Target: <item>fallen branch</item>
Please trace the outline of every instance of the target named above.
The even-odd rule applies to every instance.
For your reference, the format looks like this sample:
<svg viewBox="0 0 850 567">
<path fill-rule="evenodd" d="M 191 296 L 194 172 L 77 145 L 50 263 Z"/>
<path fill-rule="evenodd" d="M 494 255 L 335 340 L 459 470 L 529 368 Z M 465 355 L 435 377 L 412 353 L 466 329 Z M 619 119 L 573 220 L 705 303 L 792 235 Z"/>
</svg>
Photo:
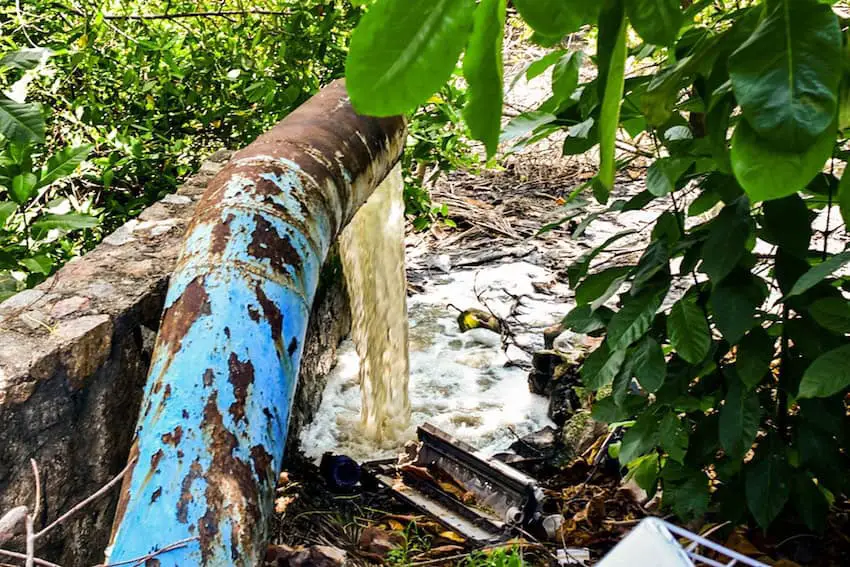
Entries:
<svg viewBox="0 0 850 567">
<path fill-rule="evenodd" d="M 87 505 L 105 494 L 119 482 L 127 473 L 135 463 L 135 459 L 132 459 L 119 474 L 96 492 L 88 497 L 40 531 L 33 535 L 35 540 L 45 535 L 54 528 L 64 522 L 77 513 Z"/>
<path fill-rule="evenodd" d="M 10 557 L 16 559 L 27 561 L 28 559 L 26 554 L 14 552 L 2 549 L 0 549 L 0 555 Z M 62 566 L 34 557 L 30 559 L 32 559 L 34 565 L 38 565 L 44 567 L 60 567 Z"/>
<path fill-rule="evenodd" d="M 140 565 L 157 556 L 175 549 L 178 549 L 186 546 L 193 541 L 198 540 L 200 536 L 195 536 L 177 541 L 149 554 L 135 558 L 118 562 L 106 564 L 100 564 L 94 567 L 119 567 L 117 566 L 132 564 L 134 567 Z"/>
</svg>

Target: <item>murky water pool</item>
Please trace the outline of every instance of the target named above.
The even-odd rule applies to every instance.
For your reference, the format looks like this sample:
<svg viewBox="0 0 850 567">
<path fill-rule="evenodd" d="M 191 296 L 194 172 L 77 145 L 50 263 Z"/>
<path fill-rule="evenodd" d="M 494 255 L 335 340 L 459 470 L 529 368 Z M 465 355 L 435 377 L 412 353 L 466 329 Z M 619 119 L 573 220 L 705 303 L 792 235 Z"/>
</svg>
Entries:
<svg viewBox="0 0 850 567">
<path fill-rule="evenodd" d="M 395 455 L 407 440 L 415 438 L 415 427 L 427 421 L 490 454 L 507 448 L 516 438 L 551 424 L 547 416 L 548 399 L 529 393 L 526 370 L 516 364 L 531 360 L 528 353 L 543 347 L 542 330 L 566 315 L 567 306 L 558 304 L 552 295 L 537 293 L 531 282 L 550 282 L 553 278 L 546 270 L 524 261 L 490 266 L 474 271 L 461 271 L 434 277 L 423 292 L 408 298 L 411 424 L 398 438 L 377 442 L 364 436 L 359 428 L 361 407 L 358 356 L 349 340 L 342 345 L 337 366 L 330 376 L 317 417 L 301 434 L 301 446 L 310 457 L 319 458 L 326 451 L 340 452 L 360 461 Z M 461 334 L 457 322 L 457 311 L 448 306 L 485 308 L 476 297 L 477 292 L 495 314 L 506 318 L 516 334 L 516 344 L 503 351 L 499 335 L 484 329 L 475 329 Z"/>
</svg>

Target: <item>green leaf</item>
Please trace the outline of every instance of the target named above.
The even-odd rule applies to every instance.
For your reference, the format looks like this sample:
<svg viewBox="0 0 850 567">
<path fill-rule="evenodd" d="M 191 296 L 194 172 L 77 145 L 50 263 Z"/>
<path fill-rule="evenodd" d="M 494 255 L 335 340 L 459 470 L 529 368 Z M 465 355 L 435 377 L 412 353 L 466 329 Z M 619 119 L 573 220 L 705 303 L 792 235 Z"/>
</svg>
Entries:
<svg viewBox="0 0 850 567">
<path fill-rule="evenodd" d="M 624 90 L 625 68 L 627 53 L 627 29 L 622 0 L 607 0 L 604 4 L 599 23 L 597 60 L 600 71 L 599 78 L 603 87 L 603 92 L 599 122 L 600 155 L 597 182 L 594 186 L 594 192 L 600 202 L 605 202 L 614 184 L 616 172 L 616 160 L 615 149 L 616 135 L 619 125 L 620 107 Z"/>
<path fill-rule="evenodd" d="M 740 379 L 748 390 L 754 389 L 769 370 L 775 351 L 775 338 L 770 337 L 763 327 L 757 326 L 748 333 L 740 342 L 738 346 L 735 368 Z"/>
<path fill-rule="evenodd" d="M 39 105 L 31 103 L 17 103 L 0 94 L 0 135 L 13 142 L 24 144 L 31 142 L 43 143 L 45 134 L 45 124 Z"/>
<path fill-rule="evenodd" d="M 721 445 L 728 456 L 734 460 L 742 459 L 751 448 L 759 429 L 761 412 L 758 396 L 753 392 L 746 391 L 741 381 L 735 378 L 731 380 L 724 404 L 719 413 L 719 437 Z"/>
<path fill-rule="evenodd" d="M 839 185 L 837 199 L 842 217 L 846 226 L 850 226 L 850 172 L 846 168 L 845 171 L 842 175 L 841 181 Z"/>
<path fill-rule="evenodd" d="M 798 279 L 788 294 L 789 297 L 801 294 L 807 291 L 822 281 L 827 277 L 850 261 L 850 250 L 833 256 L 825 261 L 815 266 L 810 269 Z"/>
<path fill-rule="evenodd" d="M 620 463 L 624 466 L 632 462 L 639 457 L 654 449 L 658 443 L 659 435 L 659 421 L 656 415 L 649 411 L 644 411 L 644 413 L 640 414 L 635 423 L 626 432 L 623 437 L 619 457 Z"/>
<path fill-rule="evenodd" d="M 503 93 L 503 74 L 502 47 L 506 14 L 506 0 L 482 0 L 475 12 L 473 32 L 463 62 L 463 72 L 468 84 L 468 101 L 463 111 L 463 115 L 473 137 L 484 143 L 488 157 L 492 157 L 498 148 L 501 124 Z"/>
<path fill-rule="evenodd" d="M 766 15 L 750 38 L 729 57 L 729 73 L 736 98 L 743 111 L 744 117 L 755 133 L 778 149 L 793 152 L 804 152 L 829 128 L 836 114 L 839 84 L 841 79 L 841 33 L 838 20 L 830 7 L 815 0 L 772 0 L 767 2 Z"/>
<path fill-rule="evenodd" d="M 784 198 L 765 202 L 763 206 L 764 216 L 764 226 L 769 233 L 771 241 L 795 256 L 804 258 L 807 254 L 812 233 L 808 210 L 804 201 L 797 193 Z"/>
<path fill-rule="evenodd" d="M 38 188 L 44 187 L 70 174 L 84 161 L 91 151 L 93 146 L 87 144 L 79 146 L 69 147 L 62 150 L 50 158 L 42 169 L 40 178 L 37 185 Z"/>
<path fill-rule="evenodd" d="M 676 515 L 682 518 L 690 518 L 702 516 L 707 511 L 711 495 L 707 476 L 701 470 L 688 468 L 672 460 L 668 460 L 662 472 L 663 501 L 664 507 L 670 507 Z"/>
<path fill-rule="evenodd" d="M 36 187 L 38 180 L 37 176 L 32 173 L 29 172 L 17 175 L 12 180 L 10 188 L 10 196 L 19 205 L 25 204 L 35 193 Z"/>
<path fill-rule="evenodd" d="M 672 308 L 667 320 L 667 329 L 671 344 L 685 361 L 694 364 L 701 362 L 708 354 L 711 344 L 711 338 L 707 321 L 703 312 L 693 299 L 686 297 L 679 300 Z"/>
<path fill-rule="evenodd" d="M 560 102 L 568 100 L 573 94 L 578 86 L 579 78 L 579 72 L 582 62 L 582 51 L 573 51 L 568 54 L 561 57 L 554 67 L 552 77 L 552 85 L 553 97 Z"/>
<path fill-rule="evenodd" d="M 668 157 L 657 159 L 649 168 L 647 172 L 646 183 L 647 190 L 657 197 L 662 197 L 674 191 L 678 180 L 693 164 L 694 159 L 687 157 Z"/>
<path fill-rule="evenodd" d="M 530 64 L 526 70 L 525 75 L 526 80 L 530 81 L 545 72 L 550 67 L 560 60 L 567 53 L 563 50 L 556 50 L 547 54 Z"/>
<path fill-rule="evenodd" d="M 629 474 L 639 486 L 641 488 L 648 493 L 654 493 L 657 487 L 658 474 L 660 469 L 658 454 L 650 454 L 639 458 L 628 464 Z"/>
<path fill-rule="evenodd" d="M 52 260 L 47 255 L 39 255 L 27 258 L 24 258 L 19 261 L 21 265 L 25 266 L 30 272 L 43 274 L 44 275 L 49 275 L 53 266 Z"/>
<path fill-rule="evenodd" d="M 505 141 L 517 138 L 526 135 L 530 133 L 539 127 L 552 122 L 558 118 L 554 115 L 549 113 L 536 111 L 530 111 L 519 115 L 512 119 L 505 127 L 500 139 L 500 141 Z"/>
<path fill-rule="evenodd" d="M 629 19 L 632 25 L 643 40 L 648 43 L 663 46 L 669 46 L 676 38 L 684 20 L 684 15 L 677 0 L 628 0 L 627 5 Z"/>
<path fill-rule="evenodd" d="M 429 97 L 443 86 L 450 77 L 472 29 L 475 0 L 378 0 L 364 15 L 351 37 L 349 54 L 346 63 L 347 89 L 353 105 L 362 114 L 376 116 L 391 116 L 403 114 L 426 102 Z"/>
<path fill-rule="evenodd" d="M 636 233 L 637 231 L 633 229 L 629 229 L 618 233 L 610 237 L 604 242 L 590 252 L 584 255 L 567 269 L 568 281 L 571 286 L 574 286 L 580 279 L 586 275 L 590 264 L 596 257 L 610 246 L 621 239 Z M 578 226 L 575 231 L 578 232 Z"/>
<path fill-rule="evenodd" d="M 738 123 L 732 138 L 731 157 L 733 171 L 738 181 L 753 202 L 781 198 L 803 189 L 822 168 L 827 159 L 831 156 L 836 136 L 835 131 L 830 127 L 807 148 L 799 152 L 785 150 L 770 144 L 753 130 L 745 120 Z"/>
<path fill-rule="evenodd" d="M 689 440 L 689 435 L 687 429 L 677 415 L 670 411 L 661 421 L 659 428 L 659 443 L 662 449 L 675 461 L 682 463 L 688 450 Z"/>
<path fill-rule="evenodd" d="M 611 351 L 607 342 L 604 342 L 586 358 L 580 370 L 582 381 L 586 387 L 594 391 L 612 383 L 614 378 L 618 373 L 625 359 L 626 349 Z"/>
<path fill-rule="evenodd" d="M 29 70 L 35 68 L 44 59 L 50 56 L 53 52 L 49 49 L 43 48 L 25 48 L 7 53 L 0 58 L 0 68 L 13 68 L 21 70 Z"/>
<path fill-rule="evenodd" d="M 10 216 L 15 213 L 18 207 L 18 204 L 8 201 L 0 201 L 0 229 L 2 229 Z"/>
<path fill-rule="evenodd" d="M 649 330 L 656 313 L 662 302 L 667 290 L 666 289 L 661 293 L 655 290 L 642 293 L 637 296 L 629 298 L 621 309 L 615 313 L 608 325 L 607 340 L 613 350 L 625 349 L 640 338 Z"/>
<path fill-rule="evenodd" d="M 526 22 L 536 31 L 545 36 L 555 37 L 559 38 L 565 34 L 577 31 L 583 24 L 592 22 L 599 10 L 598 3 L 581 0 L 514 0 L 514 5 Z"/>
<path fill-rule="evenodd" d="M 632 268 L 624 265 L 607 269 L 589 276 L 580 284 L 576 290 L 576 301 L 578 305 L 591 303 L 593 310 L 597 308 L 617 292 L 625 280 Z"/>
<path fill-rule="evenodd" d="M 713 316 L 713 320 L 718 329 L 729 343 L 736 344 L 755 324 L 754 318 L 757 308 L 765 301 L 765 294 L 758 278 L 752 275 L 747 271 L 741 270 L 713 286 L 709 303 Z"/>
<path fill-rule="evenodd" d="M 749 212 L 749 204 L 746 198 L 740 198 L 735 202 L 723 208 L 716 219 L 712 222 L 709 235 L 702 248 L 703 260 L 699 271 L 707 274 L 714 283 L 719 282 L 731 272 L 746 252 L 746 245 L 750 235 L 751 228 Z"/>
<path fill-rule="evenodd" d="M 824 328 L 836 333 L 843 334 L 850 332 L 850 302 L 846 299 L 842 297 L 828 297 L 816 300 L 808 307 L 808 311 L 815 321 Z"/>
<path fill-rule="evenodd" d="M 566 315 L 562 323 L 564 327 L 579 333 L 588 334 L 605 327 L 613 314 L 614 313 L 604 307 L 594 310 L 588 303 L 575 308 Z"/>
<path fill-rule="evenodd" d="M 748 506 L 755 519 L 763 529 L 767 529 L 784 507 L 790 495 L 789 474 L 789 467 L 783 455 L 778 453 L 772 453 L 749 467 L 746 473 L 745 489 Z"/>
<path fill-rule="evenodd" d="M 794 476 L 792 499 L 801 517 L 808 528 L 819 533 L 823 533 L 826 525 L 826 519 L 829 514 L 829 505 L 822 491 L 814 481 L 804 474 L 798 474 Z"/>
<path fill-rule="evenodd" d="M 620 421 L 625 418 L 624 410 L 617 406 L 617 405 L 612 395 L 604 398 L 596 400 L 593 404 L 591 413 L 591 417 L 596 420 L 606 423 L 612 423 Z"/>
<path fill-rule="evenodd" d="M 66 214 L 62 215 L 50 214 L 39 218 L 32 226 L 34 232 L 45 232 L 52 229 L 69 230 L 92 228 L 99 224 L 99 219 L 90 215 L 80 214 Z"/>
<path fill-rule="evenodd" d="M 804 398 L 828 397 L 843 391 L 850 386 L 850 345 L 846 345 L 834 349 L 818 357 L 805 371 L 799 389 L 798 397 Z"/>
<path fill-rule="evenodd" d="M 664 383 L 666 376 L 667 369 L 664 354 L 662 348 L 652 337 L 646 336 L 637 344 L 632 356 L 633 368 L 634 374 L 643 389 L 649 392 L 653 393 L 658 391 Z"/>
</svg>

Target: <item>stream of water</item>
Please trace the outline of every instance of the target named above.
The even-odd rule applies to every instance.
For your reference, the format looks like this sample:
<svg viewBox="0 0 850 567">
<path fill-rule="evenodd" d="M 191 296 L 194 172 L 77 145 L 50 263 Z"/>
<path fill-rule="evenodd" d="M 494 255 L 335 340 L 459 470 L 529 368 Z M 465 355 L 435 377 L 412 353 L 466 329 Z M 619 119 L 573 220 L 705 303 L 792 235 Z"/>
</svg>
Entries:
<svg viewBox="0 0 850 567">
<path fill-rule="evenodd" d="M 404 235 L 405 231 L 402 170 L 397 166 L 360 209 L 340 237 L 341 258 L 349 292 L 352 315 L 351 337 L 359 359 L 358 373 L 361 395 L 360 433 L 377 444 L 396 439 L 408 426 L 411 413 L 408 390 L 409 368 Z"/>
</svg>

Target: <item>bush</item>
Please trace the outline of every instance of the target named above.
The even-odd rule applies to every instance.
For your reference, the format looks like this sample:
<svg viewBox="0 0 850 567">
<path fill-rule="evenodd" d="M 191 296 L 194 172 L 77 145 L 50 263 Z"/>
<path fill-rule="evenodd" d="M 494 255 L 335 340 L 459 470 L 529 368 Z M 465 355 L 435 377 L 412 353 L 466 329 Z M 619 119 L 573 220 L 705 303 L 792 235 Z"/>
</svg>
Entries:
<svg viewBox="0 0 850 567">
<path fill-rule="evenodd" d="M 651 241 L 635 265 L 600 268 L 592 263 L 620 234 L 569 268 L 578 306 L 564 321 L 573 330 L 605 337 L 603 344 L 583 362 L 582 380 L 593 392 L 612 386 L 613 394 L 597 400 L 592 411 L 598 419 L 629 425 L 619 450 L 620 461 L 649 493 L 663 487 L 663 503 L 682 519 L 714 512 L 730 522 L 752 520 L 766 530 L 783 513 L 815 530 L 823 528 L 830 504 L 850 492 L 846 474 L 850 445 L 847 396 L 850 385 L 850 279 L 839 270 L 850 261 L 850 253 L 836 236 L 841 220 L 826 212 L 826 230 L 813 230 L 813 217 L 839 203 L 845 221 L 850 220 L 850 174 L 837 175 L 846 166 L 850 103 L 848 24 L 827 4 L 812 0 L 770 0 L 742 3 L 663 0 L 514 0 L 513 4 L 535 33 L 535 40 L 554 49 L 534 67 L 553 66 L 553 96 L 538 109 L 511 121 L 510 134 L 534 139 L 566 128 L 565 155 L 599 147 L 599 174 L 572 194 L 574 199 L 587 189 L 612 212 L 635 210 L 661 198 L 670 204 L 652 228 Z M 468 89 L 463 115 L 473 135 L 493 154 L 499 143 L 503 79 L 501 44 L 506 15 L 506 0 L 411 2 L 407 0 L 377 0 L 354 32 L 347 70 L 349 91 L 358 110 L 378 115 L 405 111 L 425 102 L 449 77 L 461 52 Z M 618 171 L 640 155 L 615 152 L 619 130 L 654 141 L 644 192 L 631 199 L 608 203 Z M 561 50 L 562 38 L 590 24 L 598 31 L 595 80 L 579 85 L 580 55 Z M 404 86 L 387 99 L 374 95 L 380 80 Z M 705 223 L 694 219 L 717 205 L 721 212 Z M 629 67 L 649 69 L 649 74 L 626 77 Z M 640 40 L 629 43 L 629 25 Z"/>
</svg>

